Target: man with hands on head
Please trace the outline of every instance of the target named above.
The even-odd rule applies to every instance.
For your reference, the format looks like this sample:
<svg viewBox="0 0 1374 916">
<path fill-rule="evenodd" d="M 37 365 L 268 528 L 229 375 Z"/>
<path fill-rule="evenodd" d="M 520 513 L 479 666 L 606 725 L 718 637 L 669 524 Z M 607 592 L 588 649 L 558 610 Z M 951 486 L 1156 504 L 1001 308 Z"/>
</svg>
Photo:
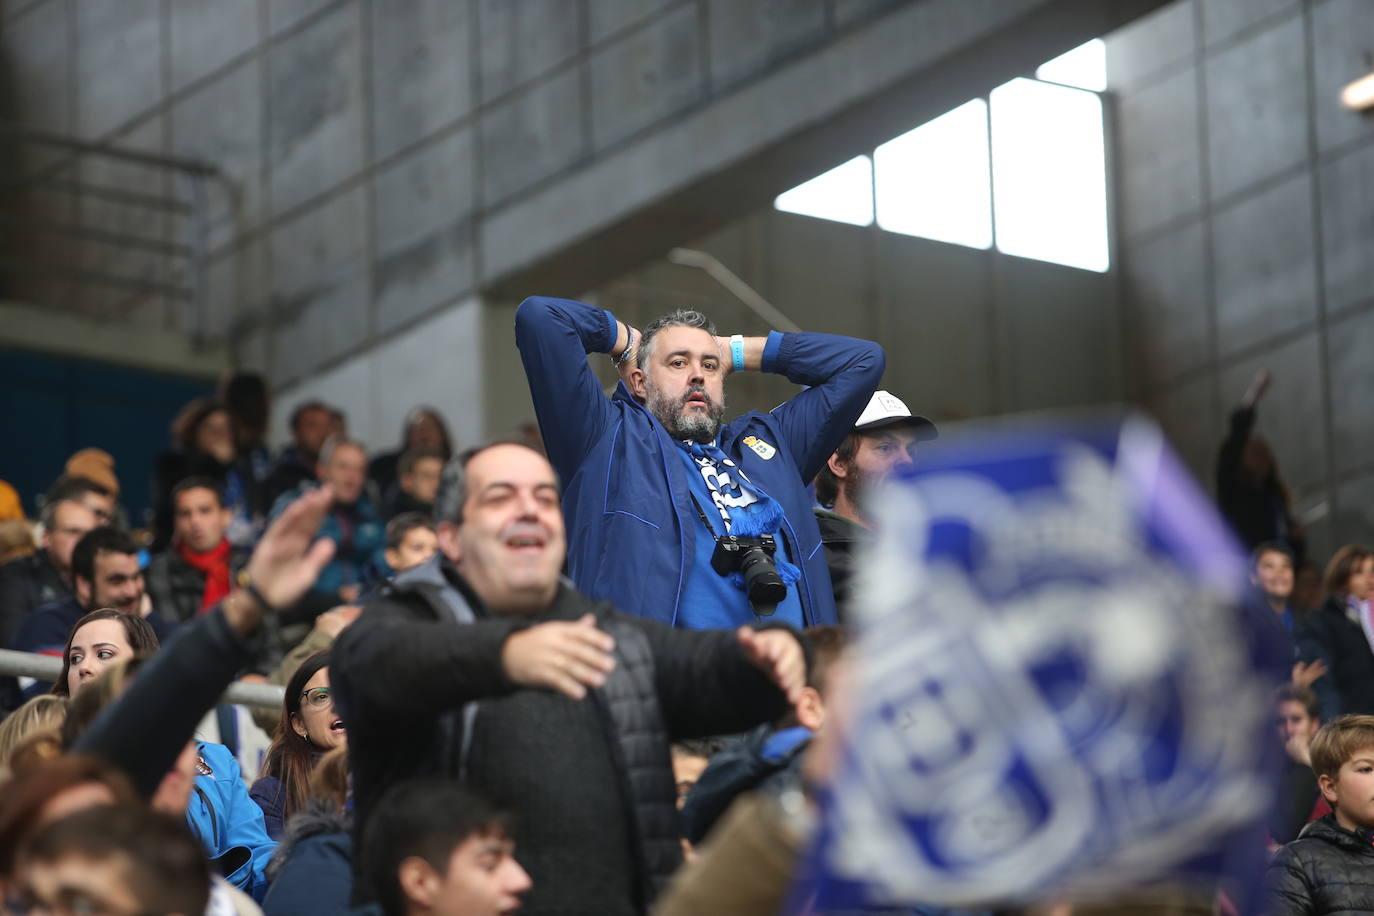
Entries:
<svg viewBox="0 0 1374 916">
<path fill-rule="evenodd" d="M 686 632 L 622 613 L 608 603 L 590 600 L 560 577 L 566 546 L 558 480 L 547 460 L 524 445 L 490 445 L 449 462 L 436 502 L 440 554 L 398 578 L 335 642 L 331 676 L 338 710 L 349 726 L 357 830 L 364 829 L 370 809 L 389 785 L 418 774 L 435 772 L 463 779 L 515 814 L 515 854 L 534 882 L 524 912 L 641 914 L 681 860 L 669 746 L 675 739 L 736 732 L 776 718 L 801 695 L 807 667 L 801 639 L 787 627 Z M 359 901 L 370 896 L 360 884 Z"/>
<path fill-rule="evenodd" d="M 637 329 L 604 310 L 576 301 L 538 297 L 525 300 L 516 312 L 516 336 L 547 454 L 565 486 L 563 505 L 570 531 L 569 575 L 582 591 L 634 614 L 686 629 L 730 627 L 768 617 L 797 626 L 836 623 L 834 600 L 808 484 L 847 435 L 878 385 L 885 365 L 881 347 L 866 341 L 824 334 L 771 332 L 767 337 L 719 336 L 709 318 L 696 311 L 676 311 Z M 725 378 L 736 371 L 772 371 L 808 388 L 767 413 L 753 411 L 724 424 Z M 766 593 L 755 588 L 758 554 L 728 548 L 744 539 L 759 543 L 781 579 Z M 591 353 L 608 353 L 620 373 L 620 384 L 609 399 L 586 361 Z"/>
</svg>

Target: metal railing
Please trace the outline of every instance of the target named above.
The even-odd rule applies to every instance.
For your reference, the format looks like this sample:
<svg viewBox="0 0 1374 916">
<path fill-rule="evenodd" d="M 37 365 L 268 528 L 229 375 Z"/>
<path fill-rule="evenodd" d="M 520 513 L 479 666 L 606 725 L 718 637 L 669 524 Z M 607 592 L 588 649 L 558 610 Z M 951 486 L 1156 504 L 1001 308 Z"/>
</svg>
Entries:
<svg viewBox="0 0 1374 916">
<path fill-rule="evenodd" d="M 0 675 L 33 678 L 46 681 L 53 681 L 60 675 L 63 665 L 62 659 L 54 656 L 0 649 Z M 266 708 L 277 712 L 282 708 L 285 692 L 284 687 L 267 684 L 244 682 L 234 682 L 221 697 L 220 703 Z"/>
<path fill-rule="evenodd" d="M 149 301 L 162 301 L 169 328 L 200 342 L 219 336 L 209 323 L 210 198 L 213 185 L 224 191 L 232 211 L 235 192 L 216 165 L 198 160 L 123 148 L 115 144 L 85 141 L 0 121 L 0 135 L 8 151 L 7 178 L 0 181 L 0 284 L 9 298 L 106 319 L 120 318 Z"/>
</svg>

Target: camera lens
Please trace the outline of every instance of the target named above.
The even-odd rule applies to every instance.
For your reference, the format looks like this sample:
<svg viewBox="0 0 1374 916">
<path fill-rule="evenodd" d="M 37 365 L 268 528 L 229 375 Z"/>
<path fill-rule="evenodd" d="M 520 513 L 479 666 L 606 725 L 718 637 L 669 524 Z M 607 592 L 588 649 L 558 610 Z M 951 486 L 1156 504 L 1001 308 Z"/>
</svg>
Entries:
<svg viewBox="0 0 1374 916">
<path fill-rule="evenodd" d="M 744 550 L 740 559 L 740 571 L 745 581 L 747 593 L 752 603 L 774 605 L 781 603 L 786 597 L 786 586 L 780 577 L 773 562 L 761 547 L 751 546 Z"/>
</svg>

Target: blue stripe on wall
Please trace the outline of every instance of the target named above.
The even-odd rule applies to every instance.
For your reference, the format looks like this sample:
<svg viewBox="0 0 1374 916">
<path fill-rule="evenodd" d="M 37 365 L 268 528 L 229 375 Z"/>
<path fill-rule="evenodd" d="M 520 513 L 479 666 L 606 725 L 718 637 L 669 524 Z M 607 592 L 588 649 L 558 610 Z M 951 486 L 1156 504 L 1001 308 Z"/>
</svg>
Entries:
<svg viewBox="0 0 1374 916">
<path fill-rule="evenodd" d="M 210 381 L 0 347 L 0 477 L 16 487 L 30 516 L 36 511 L 38 497 L 61 472 L 67 456 L 84 447 L 99 447 L 113 455 L 122 490 L 121 501 L 134 528 L 143 526 L 152 501 L 151 480 L 155 456 L 170 447 L 169 425 L 182 405 L 193 398 L 213 392 Z"/>
</svg>

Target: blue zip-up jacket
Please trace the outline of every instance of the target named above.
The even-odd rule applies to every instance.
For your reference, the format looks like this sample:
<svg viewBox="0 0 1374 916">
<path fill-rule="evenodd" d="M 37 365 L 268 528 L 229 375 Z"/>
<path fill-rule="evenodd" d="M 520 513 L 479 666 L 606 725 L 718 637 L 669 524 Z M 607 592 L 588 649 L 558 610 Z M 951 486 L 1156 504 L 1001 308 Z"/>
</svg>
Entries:
<svg viewBox="0 0 1374 916">
<path fill-rule="evenodd" d="M 606 310 L 571 300 L 535 297 L 524 300 L 516 313 L 515 332 L 547 454 L 564 485 L 563 508 L 567 526 L 569 574 L 580 590 L 593 598 L 609 600 L 622 610 L 672 625 L 677 622 L 699 518 L 691 498 L 686 467 L 666 429 L 621 383 L 609 399 L 587 362 L 588 353 L 609 353 L 617 337 L 616 318 Z M 836 623 L 832 589 L 807 486 L 853 426 L 880 381 L 885 365 L 882 348 L 871 342 L 821 333 L 770 333 L 761 368 L 809 388 L 768 413 L 752 411 L 721 427 L 718 446 L 740 467 L 747 478 L 780 503 L 785 516 L 784 532 L 802 576 L 797 583 L 806 625 Z"/>
<path fill-rule="evenodd" d="M 369 566 L 385 566 L 385 523 L 368 497 L 363 494 L 353 506 L 334 505 L 323 519 L 317 537 L 334 541 L 337 551 L 322 570 L 311 590 L 335 595 L 344 585 L 367 585 L 364 570 Z M 292 503 L 306 493 L 317 488 L 320 484 L 309 482 L 280 496 L 273 505 L 268 519 L 274 520 Z"/>
<path fill-rule="evenodd" d="M 224 876 L 231 883 L 261 902 L 269 886 L 265 871 L 278 845 L 267 836 L 262 811 L 249 795 L 237 761 L 229 749 L 219 744 L 200 742 L 197 752 L 212 772 L 208 775 L 197 774 L 187 809 L 187 819 L 192 832 L 200 841 L 208 856 L 217 867 L 230 869 Z"/>
</svg>

